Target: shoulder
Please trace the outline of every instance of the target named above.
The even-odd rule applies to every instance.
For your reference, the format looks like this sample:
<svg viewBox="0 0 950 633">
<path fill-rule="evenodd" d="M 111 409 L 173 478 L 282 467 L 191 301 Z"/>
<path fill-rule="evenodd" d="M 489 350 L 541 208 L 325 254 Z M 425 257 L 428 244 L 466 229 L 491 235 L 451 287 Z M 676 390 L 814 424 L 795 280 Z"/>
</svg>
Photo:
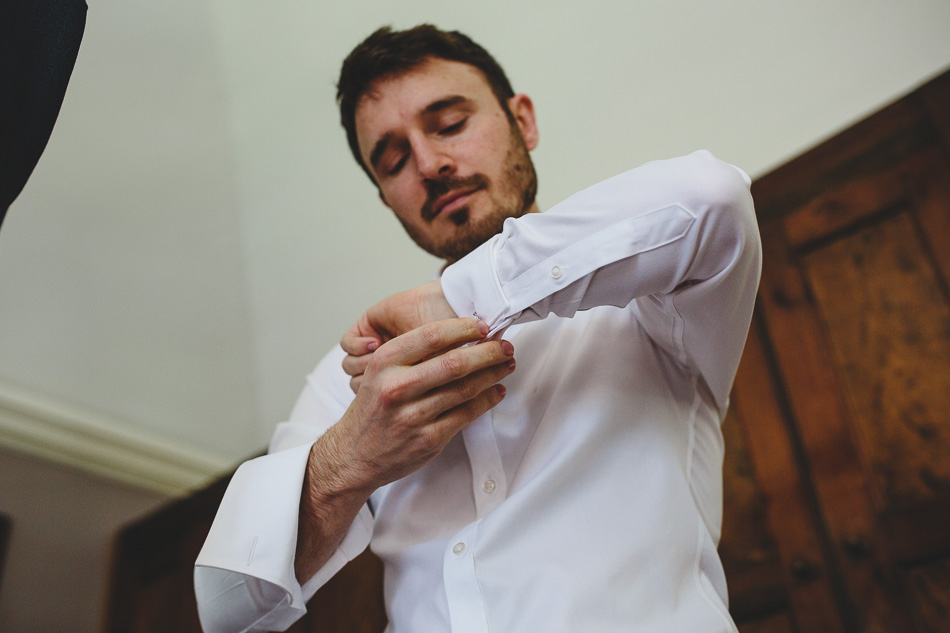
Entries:
<svg viewBox="0 0 950 633">
<path fill-rule="evenodd" d="M 710 205 L 717 206 L 733 206 L 746 207 L 751 210 L 752 202 L 750 190 L 751 179 L 745 171 L 716 157 L 707 150 L 699 150 L 685 156 L 649 162 L 634 169 L 629 173 L 635 172 L 658 189 L 665 189 L 681 201 L 684 206 L 691 207 Z"/>
</svg>

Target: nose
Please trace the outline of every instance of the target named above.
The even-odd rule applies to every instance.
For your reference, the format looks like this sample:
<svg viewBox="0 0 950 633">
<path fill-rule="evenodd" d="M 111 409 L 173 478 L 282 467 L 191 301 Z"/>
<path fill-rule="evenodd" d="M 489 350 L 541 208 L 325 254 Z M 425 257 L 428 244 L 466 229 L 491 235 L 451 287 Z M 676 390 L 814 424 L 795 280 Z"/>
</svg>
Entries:
<svg viewBox="0 0 950 633">
<path fill-rule="evenodd" d="M 455 172 L 455 163 L 451 156 L 439 144 L 427 139 L 419 139 L 414 145 L 413 150 L 420 175 L 426 180 L 438 180 Z"/>
</svg>

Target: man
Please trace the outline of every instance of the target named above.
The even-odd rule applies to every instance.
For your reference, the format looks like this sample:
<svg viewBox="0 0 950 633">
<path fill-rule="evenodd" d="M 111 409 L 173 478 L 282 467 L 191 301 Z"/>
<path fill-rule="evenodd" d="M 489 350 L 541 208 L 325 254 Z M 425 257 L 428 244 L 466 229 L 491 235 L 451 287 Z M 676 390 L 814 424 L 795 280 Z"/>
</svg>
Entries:
<svg viewBox="0 0 950 633">
<path fill-rule="evenodd" d="M 392 632 L 557 631 L 736 631 L 727 610 L 725 581 L 716 551 L 721 517 L 722 419 L 749 323 L 759 272 L 759 246 L 747 175 L 705 153 L 650 163 L 585 190 L 542 214 L 535 203 L 536 177 L 528 153 L 539 142 L 532 101 L 514 92 L 494 59 L 465 36 L 424 25 L 401 33 L 382 28 L 357 47 L 343 64 L 339 86 L 340 113 L 354 155 L 415 242 L 448 263 L 440 279 L 386 299 L 369 309 L 311 375 L 288 423 L 278 426 L 268 455 L 241 466 L 232 482 L 195 569 L 199 609 L 206 631 L 284 629 L 304 612 L 305 601 L 328 579 L 369 544 L 385 563 L 385 597 Z"/>
</svg>

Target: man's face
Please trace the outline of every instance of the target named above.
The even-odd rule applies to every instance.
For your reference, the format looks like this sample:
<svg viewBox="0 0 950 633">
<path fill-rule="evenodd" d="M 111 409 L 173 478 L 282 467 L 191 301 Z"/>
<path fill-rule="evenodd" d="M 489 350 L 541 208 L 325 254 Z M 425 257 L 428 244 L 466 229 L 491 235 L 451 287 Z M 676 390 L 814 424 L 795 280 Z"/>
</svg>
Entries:
<svg viewBox="0 0 950 633">
<path fill-rule="evenodd" d="M 535 211 L 536 175 L 528 153 L 538 143 L 532 104 L 525 95 L 517 95 L 508 101 L 513 115 L 508 117 L 481 72 L 468 64 L 434 58 L 405 73 L 376 81 L 358 103 L 354 117 L 361 156 L 376 180 L 382 201 L 392 209 L 411 237 L 422 249 L 453 263 L 498 232 L 505 219 Z"/>
</svg>

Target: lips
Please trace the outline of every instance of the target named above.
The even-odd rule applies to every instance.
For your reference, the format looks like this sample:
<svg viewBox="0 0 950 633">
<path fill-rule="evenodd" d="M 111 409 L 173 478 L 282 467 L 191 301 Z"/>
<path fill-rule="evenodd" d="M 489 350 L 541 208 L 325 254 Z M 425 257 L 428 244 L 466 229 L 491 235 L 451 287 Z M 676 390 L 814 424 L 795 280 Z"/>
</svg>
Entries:
<svg viewBox="0 0 950 633">
<path fill-rule="evenodd" d="M 432 219 L 436 217 L 444 211 L 449 212 L 456 210 L 460 206 L 464 205 L 472 194 L 479 190 L 478 187 L 462 191 L 456 190 L 449 193 L 438 198 L 432 206 L 433 212 Z"/>
<path fill-rule="evenodd" d="M 448 177 L 441 180 L 426 182 L 427 198 L 421 209 L 421 217 L 427 222 L 431 222 L 444 211 L 451 213 L 464 206 L 470 196 L 479 190 L 488 188 L 489 184 L 488 178 L 482 174 L 478 173 L 465 177 Z"/>
</svg>

